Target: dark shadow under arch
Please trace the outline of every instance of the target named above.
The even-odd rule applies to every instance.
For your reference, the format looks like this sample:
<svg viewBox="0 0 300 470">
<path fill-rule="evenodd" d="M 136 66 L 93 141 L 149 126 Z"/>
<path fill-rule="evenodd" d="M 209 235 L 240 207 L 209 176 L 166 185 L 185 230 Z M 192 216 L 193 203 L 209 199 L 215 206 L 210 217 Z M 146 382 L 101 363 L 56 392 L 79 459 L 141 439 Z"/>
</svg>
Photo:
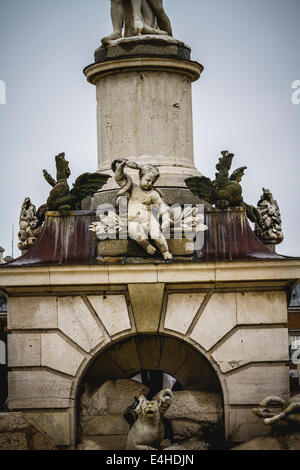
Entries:
<svg viewBox="0 0 300 470">
<path fill-rule="evenodd" d="M 122 378 L 131 378 L 143 371 L 161 371 L 171 375 L 180 383 L 185 390 L 198 390 L 219 393 L 223 396 L 222 388 L 217 375 L 211 364 L 203 355 L 188 344 L 180 339 L 164 335 L 150 334 L 138 334 L 109 345 L 93 360 L 80 383 L 80 388 L 85 387 L 92 391 L 108 380 L 114 380 Z"/>
</svg>

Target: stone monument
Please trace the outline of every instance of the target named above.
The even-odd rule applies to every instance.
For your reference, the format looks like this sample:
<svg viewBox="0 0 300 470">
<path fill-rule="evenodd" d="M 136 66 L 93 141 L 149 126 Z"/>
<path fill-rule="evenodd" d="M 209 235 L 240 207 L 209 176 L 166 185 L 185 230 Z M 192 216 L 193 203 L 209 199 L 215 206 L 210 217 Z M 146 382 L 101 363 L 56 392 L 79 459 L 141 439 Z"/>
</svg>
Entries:
<svg viewBox="0 0 300 470">
<path fill-rule="evenodd" d="M 259 222 L 262 212 L 243 201 L 241 181 L 245 166 L 229 174 L 233 153 L 222 152 L 214 182 L 201 175 L 194 162 L 191 87 L 200 77 L 204 67 L 191 59 L 191 48 L 174 37 L 162 0 L 113 0 L 112 6 L 113 33 L 102 40 L 94 55 L 94 62 L 83 70 L 88 82 L 95 86 L 97 98 L 98 173 L 81 175 L 71 190 L 68 184 L 70 169 L 64 154 L 57 155 L 57 179 L 43 172 L 51 187 L 43 228 L 37 240 L 23 256 L 0 267 L 0 290 L 8 297 L 8 402 L 10 411 L 24 414 L 60 448 L 125 449 L 129 427 L 122 415 L 135 396 L 140 396 L 147 382 L 148 393 L 163 389 L 162 377 L 174 378 L 173 401 L 165 416 L 173 426 L 168 440 L 182 441 L 183 449 L 202 448 L 201 435 L 214 431 L 226 445 L 243 442 L 265 433 L 265 426 L 253 412 L 266 396 L 280 396 L 289 404 L 289 389 L 287 311 L 287 293 L 300 280 L 300 260 L 274 253 L 253 232 L 247 218 Z M 126 204 L 126 228 L 119 202 L 124 197 Z M 132 239 L 122 237 L 125 232 L 139 234 Z M 153 219 L 150 205 L 159 206 Z M 149 225 L 149 219 L 157 230 L 157 238 Z M 194 212 L 199 204 L 205 213 Z"/>
</svg>

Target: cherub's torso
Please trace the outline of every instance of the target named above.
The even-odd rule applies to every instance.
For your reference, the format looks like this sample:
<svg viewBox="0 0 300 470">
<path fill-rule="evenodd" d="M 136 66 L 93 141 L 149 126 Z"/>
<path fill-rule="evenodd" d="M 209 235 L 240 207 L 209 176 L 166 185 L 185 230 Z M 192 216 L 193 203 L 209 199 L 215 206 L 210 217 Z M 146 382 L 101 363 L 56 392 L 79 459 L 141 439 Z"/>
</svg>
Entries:
<svg viewBox="0 0 300 470">
<path fill-rule="evenodd" d="M 128 203 L 128 221 L 134 221 L 147 222 L 151 213 L 151 205 L 156 203 L 157 205 L 158 194 L 155 189 L 147 190 L 142 189 L 139 185 L 133 183 L 131 191 L 131 196 Z"/>
</svg>

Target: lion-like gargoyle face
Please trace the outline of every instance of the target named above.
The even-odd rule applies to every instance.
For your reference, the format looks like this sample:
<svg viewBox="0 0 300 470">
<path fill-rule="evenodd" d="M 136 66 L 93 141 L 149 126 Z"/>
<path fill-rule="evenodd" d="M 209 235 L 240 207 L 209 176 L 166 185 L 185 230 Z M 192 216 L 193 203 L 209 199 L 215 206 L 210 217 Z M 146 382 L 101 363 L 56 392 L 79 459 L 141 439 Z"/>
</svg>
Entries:
<svg viewBox="0 0 300 470">
<path fill-rule="evenodd" d="M 135 412 L 138 416 L 146 418 L 146 417 L 150 419 L 165 413 L 165 412 L 170 406 L 173 395 L 170 389 L 166 389 L 159 392 L 157 396 L 152 400 L 147 400 L 144 395 L 141 395 L 138 400 L 138 404 L 135 410 Z"/>
<path fill-rule="evenodd" d="M 139 403 L 137 406 L 135 411 L 139 417 L 140 416 L 146 418 L 146 417 L 150 419 L 154 417 L 159 415 L 159 403 L 155 400 L 150 401 L 145 398 L 142 394 L 139 398 Z"/>
</svg>

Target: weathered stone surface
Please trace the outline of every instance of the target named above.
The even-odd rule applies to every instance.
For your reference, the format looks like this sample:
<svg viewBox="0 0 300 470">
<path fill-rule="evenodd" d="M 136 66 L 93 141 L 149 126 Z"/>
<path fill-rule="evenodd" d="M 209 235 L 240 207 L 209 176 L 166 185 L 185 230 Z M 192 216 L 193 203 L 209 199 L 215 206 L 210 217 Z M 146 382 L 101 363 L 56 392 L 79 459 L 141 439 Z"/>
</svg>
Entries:
<svg viewBox="0 0 300 470">
<path fill-rule="evenodd" d="M 25 334 L 12 334 L 8 335 L 8 367 L 41 366 L 41 334 Z"/>
<path fill-rule="evenodd" d="M 244 442 L 250 439 L 269 434 L 270 428 L 264 425 L 264 423 L 260 421 L 258 417 L 256 417 L 252 411 L 252 408 L 243 408 L 235 407 L 230 409 L 229 420 L 229 424 L 227 430 L 227 434 L 230 438 L 231 442 Z"/>
<path fill-rule="evenodd" d="M 180 444 L 174 444 L 169 447 L 165 448 L 164 450 L 178 451 L 197 450 L 208 450 L 209 446 L 205 441 L 201 441 L 195 438 L 192 438 L 188 440 L 183 442 L 180 442 Z"/>
<path fill-rule="evenodd" d="M 210 392 L 215 392 L 220 389 L 219 383 L 216 378 L 216 374 L 207 361 L 201 356 L 194 351 L 192 351 L 187 360 L 181 364 L 181 366 L 176 370 L 174 375 L 176 376 L 184 388 L 190 390 L 198 390 Z"/>
<path fill-rule="evenodd" d="M 192 77 L 188 78 L 181 70 L 192 67 L 198 76 L 202 69 L 199 65 L 180 61 L 176 61 L 175 73 L 166 70 L 166 58 L 151 58 L 151 66 L 156 59 L 156 70 L 139 70 L 141 64 L 145 65 L 146 59 L 137 59 L 136 66 L 132 68 L 134 59 L 129 58 L 125 60 L 130 61 L 130 69 L 124 70 L 124 58 L 119 65 L 123 70 L 112 75 L 99 77 L 96 84 L 97 90 L 97 102 L 99 171 L 107 173 L 116 155 L 121 155 L 125 158 L 135 160 L 139 164 L 146 161 L 159 166 L 162 174 L 160 182 L 161 186 L 185 186 L 184 179 L 189 176 L 200 175 L 194 166 L 193 151 L 193 138 L 191 84 Z M 99 69 L 103 70 L 104 63 L 86 69 L 86 75 L 89 80 L 93 80 L 92 75 L 99 74 Z M 109 189 L 113 188 L 112 181 L 104 189 Z M 143 101 L 143 107 L 138 103 Z M 158 120 L 152 117 L 158 115 Z M 125 114 L 119 110 L 126 110 Z M 109 132 L 106 131 L 109 124 Z M 138 94 L 139 100 L 135 99 Z"/>
<path fill-rule="evenodd" d="M 29 449 L 32 450 L 46 451 L 47 450 L 56 450 L 57 448 L 55 444 L 48 438 L 46 436 L 39 432 L 35 432 L 32 436 L 31 441 L 29 445 Z"/>
<path fill-rule="evenodd" d="M 81 420 L 84 422 L 98 416 L 113 415 L 122 415 L 126 410 L 134 401 L 135 396 L 138 396 L 142 393 L 148 393 L 149 390 L 142 384 L 136 381 L 127 379 L 121 379 L 114 381 L 108 381 L 100 387 L 90 396 L 86 391 L 81 398 Z"/>
<path fill-rule="evenodd" d="M 185 335 L 190 325 L 199 309 L 205 297 L 205 294 L 198 293 L 196 294 L 169 294 L 168 300 L 164 328 L 170 330 L 176 331 Z"/>
<path fill-rule="evenodd" d="M 26 435 L 25 433 L 19 432 L 6 433 L 4 432 L 5 433 L 0 433 L 0 450 L 26 450 L 28 449 L 28 445 Z"/>
<path fill-rule="evenodd" d="M 41 337 L 42 361 L 42 365 L 50 368 L 70 375 L 75 376 L 79 368 L 85 357 L 56 333 L 50 333 L 48 334 L 42 334 Z"/>
<path fill-rule="evenodd" d="M 86 351 L 89 352 L 101 343 L 104 339 L 103 333 L 81 297 L 77 296 L 78 297 L 66 297 L 58 298 L 58 328 Z"/>
<path fill-rule="evenodd" d="M 125 379 L 121 379 L 114 382 L 110 381 L 103 385 L 102 389 L 102 393 L 105 394 L 107 403 L 108 409 L 109 414 L 123 414 L 129 405 L 133 403 L 135 395 L 138 396 L 142 393 L 148 393 L 148 388 L 144 385 L 140 383 L 133 380 Z"/>
<path fill-rule="evenodd" d="M 123 435 L 128 433 L 129 429 L 129 425 L 123 417 L 122 415 L 108 415 L 106 416 L 102 416 L 96 417 L 82 424 L 82 435 L 85 436 L 110 435 Z"/>
<path fill-rule="evenodd" d="M 255 324 L 286 323 L 287 321 L 286 292 L 246 292 L 237 294 L 237 314 L 238 324 Z"/>
<path fill-rule="evenodd" d="M 265 365 L 261 366 L 253 366 L 235 373 L 226 377 L 226 379 L 229 395 L 229 400 L 230 404 L 259 404 L 266 396 L 279 396 L 285 399 L 289 398 L 289 369 L 285 366 L 280 366 Z"/>
<path fill-rule="evenodd" d="M 95 437 L 91 436 L 87 437 L 83 437 L 80 443 L 77 448 L 77 450 L 125 450 L 127 438 L 127 434 L 123 436 L 121 435 L 114 436 L 116 435 L 110 436 L 99 436 Z"/>
<path fill-rule="evenodd" d="M 9 403 L 9 409 L 28 409 L 32 408 L 36 409 L 49 408 L 69 408 L 69 403 L 70 391 L 72 383 L 71 380 L 62 377 L 50 372 L 37 370 L 39 371 L 19 371 L 9 372 L 8 377 Z"/>
<path fill-rule="evenodd" d="M 135 338 L 131 338 L 120 344 L 115 344 L 113 348 L 109 350 L 109 355 L 119 369 L 119 378 L 120 376 L 120 369 L 129 377 L 134 375 L 141 370 L 141 365 L 138 352 Z"/>
<path fill-rule="evenodd" d="M 223 408 L 221 396 L 217 394 L 197 391 L 183 391 L 179 392 L 174 392 L 174 396 L 170 407 L 164 416 L 171 420 L 178 419 L 191 420 L 195 422 L 209 422 L 215 424 L 221 421 L 223 414 Z"/>
<path fill-rule="evenodd" d="M 8 298 L 8 329 L 38 329 L 57 328 L 57 301 L 55 297 L 20 297 L 16 298 Z"/>
<path fill-rule="evenodd" d="M 92 368 L 89 372 L 87 378 L 88 381 L 92 381 L 95 385 L 95 387 L 100 385 L 104 383 L 108 380 L 116 380 L 120 378 L 126 378 L 126 374 L 124 373 L 110 357 L 108 353 L 103 353 L 105 354 L 101 355 Z"/>
<path fill-rule="evenodd" d="M 195 251 L 195 247 L 194 240 L 189 240 L 185 238 L 179 239 L 170 238 L 168 241 L 169 250 L 173 256 L 174 257 L 180 256 L 187 257 L 191 256 L 193 255 Z"/>
<path fill-rule="evenodd" d="M 0 413 L 0 433 L 7 432 L 16 432 L 16 431 L 20 432 L 26 430 L 28 427 L 28 423 L 25 419 L 22 413 Z"/>
<path fill-rule="evenodd" d="M 39 428 L 39 429 L 47 434 L 57 446 L 67 446 L 71 444 L 70 437 L 70 419 L 69 412 L 34 412 L 30 413 L 26 412 L 24 416 Z"/>
<path fill-rule="evenodd" d="M 172 422 L 172 429 L 174 433 L 174 439 L 187 439 L 198 434 L 199 432 L 200 426 L 199 422 L 194 421 L 185 419 L 173 419 Z"/>
<path fill-rule="evenodd" d="M 89 296 L 88 299 L 102 322 L 109 334 L 112 336 L 122 331 L 129 330 L 131 329 L 130 321 L 125 297 L 124 295 L 108 295 L 104 296 Z"/>
<path fill-rule="evenodd" d="M 121 240 L 117 238 L 118 239 L 112 240 L 103 240 L 98 242 L 98 256 L 101 260 L 101 257 L 144 257 L 145 253 L 142 247 L 141 247 L 133 240 L 129 238 L 125 240 Z"/>
<path fill-rule="evenodd" d="M 132 307 L 135 319 L 136 328 L 138 332 L 154 332 L 158 331 L 160 318 L 162 307 L 165 285 L 157 283 L 158 284 L 129 284 L 128 287 Z"/>
<path fill-rule="evenodd" d="M 189 355 L 192 353 L 192 349 L 188 348 L 183 348 L 179 340 L 176 340 L 172 338 L 168 338 L 168 340 L 163 342 L 161 351 L 160 366 L 159 364 L 160 369 L 170 373 L 172 375 L 174 375 L 177 369 L 188 360 Z"/>
<path fill-rule="evenodd" d="M 252 362 L 275 361 L 284 361 L 288 360 L 288 334 L 286 328 L 272 328 L 266 329 L 263 328 L 259 329 L 241 329 L 237 331 L 211 355 L 217 362 L 224 373 Z"/>
<path fill-rule="evenodd" d="M 123 38 L 118 40 L 114 40 L 109 46 L 105 47 L 102 46 L 96 49 L 95 54 L 95 63 L 108 60 L 111 60 L 128 56 L 160 56 L 173 57 L 186 60 L 190 60 L 191 48 L 184 43 L 168 36 L 162 36 L 146 35 L 144 36 Z"/>
<path fill-rule="evenodd" d="M 300 450 L 300 433 L 299 429 L 291 426 L 285 427 L 278 427 L 268 428 L 269 434 L 266 436 L 260 436 L 231 449 L 232 450 L 294 450 L 292 451 Z"/>
<path fill-rule="evenodd" d="M 300 432 L 293 432 L 295 433 L 291 433 L 291 435 L 286 437 L 285 442 L 285 443 L 289 450 L 300 450 Z"/>
<path fill-rule="evenodd" d="M 236 293 L 217 293 L 212 295 L 212 296 L 200 317 L 190 337 L 207 350 L 214 346 L 222 337 L 235 327 L 237 322 L 236 317 Z"/>
<path fill-rule="evenodd" d="M 284 450 L 282 446 L 277 439 L 268 436 L 264 436 L 262 437 L 258 437 L 231 449 L 232 450 L 237 451 L 248 450 L 246 451 L 253 450 L 257 450 L 255 451 L 264 450 Z"/>
<path fill-rule="evenodd" d="M 55 450 L 56 446 L 46 433 L 41 432 L 39 428 L 37 427 L 21 413 L 0 413 L 0 450 Z"/>
<path fill-rule="evenodd" d="M 147 370 L 156 369 L 159 367 L 161 350 L 161 346 L 162 340 L 160 336 L 148 337 L 150 336 L 142 336 L 139 340 L 137 345 L 138 345 L 139 356 L 141 364 L 141 370 Z"/>
</svg>

